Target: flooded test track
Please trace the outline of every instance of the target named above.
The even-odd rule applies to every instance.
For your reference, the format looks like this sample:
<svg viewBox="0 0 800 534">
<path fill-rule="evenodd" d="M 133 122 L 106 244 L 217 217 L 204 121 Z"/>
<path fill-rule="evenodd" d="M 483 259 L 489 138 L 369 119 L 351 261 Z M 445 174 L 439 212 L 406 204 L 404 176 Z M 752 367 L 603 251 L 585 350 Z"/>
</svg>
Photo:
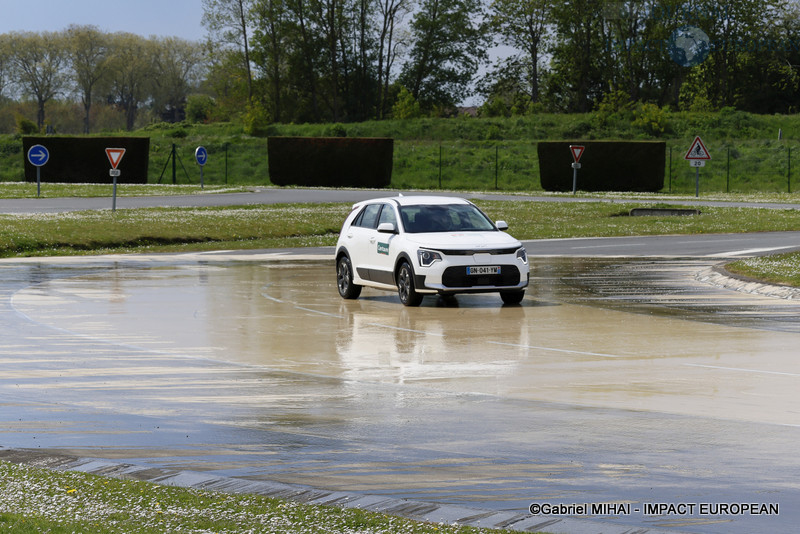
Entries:
<svg viewBox="0 0 800 534">
<path fill-rule="evenodd" d="M 27 449 L 141 465 L 155 473 L 198 472 L 236 480 L 277 482 L 366 496 L 374 502 L 394 498 L 419 503 L 408 513 L 453 522 L 443 504 L 473 509 L 474 523 L 567 532 L 618 532 L 634 529 L 700 532 L 789 532 L 800 520 L 797 445 L 800 435 L 799 303 L 720 289 L 697 278 L 720 261 L 718 257 L 532 257 L 534 282 L 521 306 L 502 307 L 497 295 L 460 295 L 454 302 L 428 297 L 419 309 L 402 308 L 395 294 L 367 291 L 355 302 L 337 296 L 329 251 L 316 258 L 287 254 L 211 254 L 2 261 L 2 340 L 0 347 L 0 452 Z M 645 515 L 641 503 L 778 503 L 780 515 Z M 630 505 L 630 513 L 530 516 L 530 503 L 610 503 Z"/>
</svg>

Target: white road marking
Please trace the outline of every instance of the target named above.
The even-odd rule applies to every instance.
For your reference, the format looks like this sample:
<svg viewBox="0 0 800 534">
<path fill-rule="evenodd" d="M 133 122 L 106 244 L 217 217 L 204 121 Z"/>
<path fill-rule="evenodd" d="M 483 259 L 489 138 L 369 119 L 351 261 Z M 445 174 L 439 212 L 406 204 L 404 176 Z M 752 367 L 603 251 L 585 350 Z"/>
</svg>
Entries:
<svg viewBox="0 0 800 534">
<path fill-rule="evenodd" d="M 793 373 L 774 371 L 730 367 L 685 363 L 684 366 L 704 368 L 710 369 L 721 370 L 759 374 L 763 374 L 796 377 L 800 376 L 798 373 Z"/>
<path fill-rule="evenodd" d="M 758 248 L 735 251 L 713 254 L 704 257 L 723 257 L 744 256 L 762 253 L 767 252 L 771 252 L 791 248 L 795 248 L 797 245 L 789 245 L 791 246 L 786 246 L 766 248 Z"/>
<path fill-rule="evenodd" d="M 494 341 L 488 341 L 487 343 L 498 345 L 546 351 L 580 355 L 589 356 L 595 356 L 607 358 L 621 358 L 625 356 L 590 352 L 555 348 L 509 343 Z"/>
</svg>

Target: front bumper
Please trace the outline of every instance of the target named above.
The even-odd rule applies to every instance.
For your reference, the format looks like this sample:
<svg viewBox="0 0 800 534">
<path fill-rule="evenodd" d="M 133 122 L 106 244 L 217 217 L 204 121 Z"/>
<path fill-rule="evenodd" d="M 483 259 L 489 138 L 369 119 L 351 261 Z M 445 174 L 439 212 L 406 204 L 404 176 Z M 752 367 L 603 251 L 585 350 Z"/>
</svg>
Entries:
<svg viewBox="0 0 800 534">
<path fill-rule="evenodd" d="M 417 268 L 415 283 L 417 291 L 423 293 L 473 293 L 523 290 L 529 285 L 530 275 L 528 265 L 521 261 L 515 260 L 511 262 L 494 261 L 490 265 L 500 267 L 500 274 L 490 274 L 472 275 L 467 272 L 468 267 L 477 265 L 473 262 L 438 262 L 429 267 Z"/>
</svg>

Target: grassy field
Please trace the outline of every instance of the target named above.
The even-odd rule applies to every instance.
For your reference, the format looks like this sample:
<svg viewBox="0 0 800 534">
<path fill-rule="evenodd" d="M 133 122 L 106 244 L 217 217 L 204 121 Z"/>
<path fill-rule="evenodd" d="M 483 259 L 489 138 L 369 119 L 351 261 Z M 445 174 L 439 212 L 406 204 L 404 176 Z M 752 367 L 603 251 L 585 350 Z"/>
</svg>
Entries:
<svg viewBox="0 0 800 534">
<path fill-rule="evenodd" d="M 311 205 L 272 205 L 223 208 L 155 208 L 111 211 L 107 210 L 49 214 L 0 214 L 0 257 L 207 250 L 327 246 L 334 245 L 343 220 L 350 209 L 350 204 L 315 204 Z M 564 203 L 549 202 L 476 201 L 493 219 L 505 219 L 510 225 L 512 234 L 520 240 L 581 237 L 776 231 L 800 229 L 800 210 L 777 210 L 754 208 L 729 208 L 703 207 L 701 215 L 690 217 L 628 217 L 631 208 L 663 204 L 633 201 L 620 204 L 603 202 Z"/>
<path fill-rule="evenodd" d="M 255 532 L 264 534 L 315 533 L 402 534 L 458 534 L 499 533 L 504 531 L 471 528 L 438 524 L 428 524 L 361 510 L 307 505 L 253 495 L 235 495 L 164 486 L 142 482 L 101 477 L 75 472 L 57 472 L 0 461 L 0 531 L 17 533 L 49 533 L 53 534 L 83 532 L 97 534 L 225 533 Z"/>
<path fill-rule="evenodd" d="M 463 190 L 541 191 L 536 147 L 539 140 L 664 139 L 668 147 L 664 192 L 694 192 L 694 172 L 682 158 L 695 135 L 701 134 L 714 159 L 701 171 L 701 192 L 787 192 L 800 187 L 800 116 L 762 116 L 727 110 L 717 113 L 664 112 L 662 119 L 665 131 L 656 134 L 624 118 L 593 113 L 574 115 L 540 114 L 523 117 L 493 118 L 418 119 L 403 121 L 375 121 L 347 124 L 279 124 L 268 127 L 267 135 L 392 137 L 395 141 L 392 188 L 441 188 Z M 175 184 L 199 184 L 199 168 L 194 161 L 194 149 L 200 145 L 206 146 L 210 157 L 204 171 L 204 182 L 210 185 L 269 185 L 266 137 L 246 136 L 241 125 L 231 123 L 201 124 L 173 124 L 159 123 L 135 132 L 107 132 L 103 134 L 145 136 L 150 138 L 149 184 L 173 184 L 169 159 L 174 143 L 178 156 Z M 2 135 L 0 139 L 0 182 L 22 181 L 24 156 L 20 136 Z"/>
</svg>

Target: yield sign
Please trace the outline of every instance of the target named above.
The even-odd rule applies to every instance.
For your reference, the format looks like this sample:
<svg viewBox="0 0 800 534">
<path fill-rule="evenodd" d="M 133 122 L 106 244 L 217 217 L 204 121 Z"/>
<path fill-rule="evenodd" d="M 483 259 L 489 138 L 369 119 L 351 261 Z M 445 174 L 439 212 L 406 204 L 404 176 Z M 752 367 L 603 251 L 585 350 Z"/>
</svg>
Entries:
<svg viewBox="0 0 800 534">
<path fill-rule="evenodd" d="M 106 148 L 105 150 L 109 161 L 113 169 L 117 169 L 117 168 L 125 153 L 127 149 L 123 148 Z"/>
<path fill-rule="evenodd" d="M 684 160 L 710 160 L 711 158 L 710 154 L 703 143 L 700 137 L 698 135 L 694 140 L 689 150 L 686 154 Z"/>
<path fill-rule="evenodd" d="M 573 157 L 575 163 L 578 163 L 584 151 L 585 147 L 580 145 L 570 145 L 569 147 Z"/>
</svg>

